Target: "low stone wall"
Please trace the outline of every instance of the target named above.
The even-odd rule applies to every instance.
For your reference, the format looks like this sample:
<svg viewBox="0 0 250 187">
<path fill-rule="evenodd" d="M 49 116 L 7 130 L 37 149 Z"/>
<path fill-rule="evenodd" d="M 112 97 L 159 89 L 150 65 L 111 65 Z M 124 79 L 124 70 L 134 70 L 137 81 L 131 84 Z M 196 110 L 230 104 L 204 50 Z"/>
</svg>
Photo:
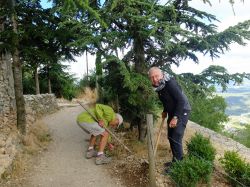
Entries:
<svg viewBox="0 0 250 187">
<path fill-rule="evenodd" d="M 46 115 L 54 112 L 58 110 L 59 108 L 58 104 L 54 95 L 55 94 L 41 94 L 39 95 L 26 95 L 24 96 L 25 102 L 26 117 L 27 123 L 27 133 L 29 130 L 29 128 L 37 119 L 38 118 L 44 115 Z"/>
<path fill-rule="evenodd" d="M 5 122 L 9 122 L 7 125 L 6 123 L 1 127 L 0 136 L 0 177 L 6 170 L 6 169 L 10 167 L 18 151 L 20 143 L 21 137 L 16 127 L 16 123 L 10 123 L 10 121 L 13 121 L 13 115 L 6 115 L 10 113 L 9 112 L 9 111 L 5 111 L 5 117 L 4 115 Z M 56 99 L 56 97 L 52 94 L 43 94 L 39 95 L 26 95 L 24 96 L 25 102 L 26 116 L 27 122 L 27 127 L 26 131 L 29 132 L 30 127 L 34 124 L 36 120 L 44 115 L 52 113 L 59 109 Z"/>
</svg>

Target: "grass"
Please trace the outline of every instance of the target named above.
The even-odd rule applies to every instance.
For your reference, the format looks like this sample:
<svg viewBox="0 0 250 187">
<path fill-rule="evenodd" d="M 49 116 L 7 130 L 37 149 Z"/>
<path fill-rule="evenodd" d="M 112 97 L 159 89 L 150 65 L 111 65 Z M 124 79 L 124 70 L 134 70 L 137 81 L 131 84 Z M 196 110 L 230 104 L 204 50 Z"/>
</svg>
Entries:
<svg viewBox="0 0 250 187">
<path fill-rule="evenodd" d="M 242 144 L 249 148 L 250 148 L 250 106 L 250 93 L 249 91 L 245 91 L 243 92 L 231 92 L 227 93 L 227 92 L 223 93 L 219 93 L 217 94 L 223 97 L 224 97 L 227 102 L 228 106 L 226 110 L 226 113 L 231 116 L 229 116 L 230 120 L 225 125 L 230 128 L 235 129 L 234 133 L 230 132 L 225 132 L 224 135 L 229 137 Z"/>
<path fill-rule="evenodd" d="M 241 130 L 235 135 L 232 137 L 234 140 L 244 145 L 249 148 L 250 148 L 250 125 L 247 125 L 245 129 Z"/>
<path fill-rule="evenodd" d="M 18 186 L 19 183 L 26 171 L 30 168 L 32 164 L 32 160 L 33 156 L 47 149 L 47 147 L 49 143 L 52 139 L 49 132 L 48 128 L 43 122 L 39 121 L 38 121 L 30 127 L 30 129 L 29 133 L 22 138 L 21 150 L 18 152 L 10 168 L 9 167 L 3 175 L 2 174 L 2 179 L 0 183 L 0 186 Z"/>
<path fill-rule="evenodd" d="M 98 100 L 98 96 L 97 91 L 96 89 L 92 90 L 91 88 L 87 87 L 85 88 L 84 88 L 83 92 L 81 92 L 77 95 L 77 99 L 81 100 L 82 99 L 91 103 L 93 102 L 94 103 Z"/>
<path fill-rule="evenodd" d="M 250 123 L 242 125 L 240 124 L 239 120 L 234 119 L 234 120 L 231 119 L 227 125 L 228 126 L 231 128 L 236 129 L 232 132 L 224 131 L 222 134 L 225 136 L 229 137 L 242 144 L 249 148 L 250 148 Z M 248 120 L 247 122 L 249 122 Z"/>
</svg>

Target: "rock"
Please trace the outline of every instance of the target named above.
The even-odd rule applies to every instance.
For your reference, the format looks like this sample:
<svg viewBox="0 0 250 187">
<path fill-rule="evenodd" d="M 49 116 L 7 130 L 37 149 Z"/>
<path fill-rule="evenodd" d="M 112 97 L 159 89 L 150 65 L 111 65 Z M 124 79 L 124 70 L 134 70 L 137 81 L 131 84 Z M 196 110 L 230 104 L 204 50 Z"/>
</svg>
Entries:
<svg viewBox="0 0 250 187">
<path fill-rule="evenodd" d="M 7 143 L 3 140 L 0 140 L 0 148 L 5 146 L 6 144 Z"/>
<path fill-rule="evenodd" d="M 6 154 L 5 149 L 6 148 L 0 148 L 0 154 Z"/>
</svg>

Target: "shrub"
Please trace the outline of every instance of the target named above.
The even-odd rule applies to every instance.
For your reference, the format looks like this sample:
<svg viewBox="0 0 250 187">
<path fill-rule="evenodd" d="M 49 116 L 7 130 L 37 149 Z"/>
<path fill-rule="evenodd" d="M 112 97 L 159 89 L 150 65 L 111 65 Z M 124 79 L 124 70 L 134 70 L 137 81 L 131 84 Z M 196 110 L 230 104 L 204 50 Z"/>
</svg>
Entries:
<svg viewBox="0 0 250 187">
<path fill-rule="evenodd" d="M 201 134 L 197 133 L 191 138 L 190 142 L 187 143 L 188 155 L 190 155 L 198 157 L 200 159 L 204 159 L 204 160 L 209 162 L 212 164 L 215 158 L 216 151 L 214 147 L 212 145 L 209 139 L 202 136 Z"/>
<path fill-rule="evenodd" d="M 178 161 L 174 163 L 173 164 L 169 175 L 175 182 L 178 186 L 185 187 L 195 187 L 199 182 L 203 182 L 209 183 L 212 171 L 212 165 L 208 162 L 206 161 L 193 156 L 189 156 L 180 161 Z"/>
<path fill-rule="evenodd" d="M 234 134 L 233 139 L 244 145 L 249 148 L 250 148 L 250 126 L 249 124 L 244 127 L 247 127 L 241 130 L 239 130 L 239 131 L 235 136 Z"/>
<path fill-rule="evenodd" d="M 250 186 L 250 164 L 246 163 L 245 161 L 241 159 L 237 152 L 233 151 L 227 151 L 226 153 L 225 151 L 224 157 L 220 159 L 220 163 L 221 163 L 225 171 L 228 175 L 228 178 L 232 185 L 235 186 Z"/>
<path fill-rule="evenodd" d="M 86 87 L 91 87 L 89 88 L 94 89 L 96 86 L 96 74 L 93 72 L 91 72 L 90 75 L 86 76 L 85 76 L 80 80 L 79 85 L 80 89 L 82 89 L 82 90 Z"/>
</svg>

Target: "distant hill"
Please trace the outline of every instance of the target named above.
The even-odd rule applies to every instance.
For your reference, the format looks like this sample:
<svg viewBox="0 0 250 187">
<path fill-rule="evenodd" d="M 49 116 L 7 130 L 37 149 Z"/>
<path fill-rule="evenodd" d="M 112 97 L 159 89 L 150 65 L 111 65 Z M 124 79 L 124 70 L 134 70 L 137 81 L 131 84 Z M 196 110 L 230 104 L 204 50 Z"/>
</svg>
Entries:
<svg viewBox="0 0 250 187">
<path fill-rule="evenodd" d="M 231 84 L 228 87 L 227 91 L 222 93 L 223 92 L 218 92 L 218 96 L 219 95 L 225 98 L 226 101 L 228 106 L 226 110 L 226 114 L 230 116 L 236 116 L 245 115 L 249 116 L 250 114 L 250 80 L 246 80 L 245 79 L 244 84 L 238 86 Z"/>
<path fill-rule="evenodd" d="M 227 90 L 227 93 L 243 93 L 250 92 L 250 80 L 245 79 L 242 85 L 236 86 L 238 85 L 233 85 L 233 83 L 230 83 Z"/>
</svg>

